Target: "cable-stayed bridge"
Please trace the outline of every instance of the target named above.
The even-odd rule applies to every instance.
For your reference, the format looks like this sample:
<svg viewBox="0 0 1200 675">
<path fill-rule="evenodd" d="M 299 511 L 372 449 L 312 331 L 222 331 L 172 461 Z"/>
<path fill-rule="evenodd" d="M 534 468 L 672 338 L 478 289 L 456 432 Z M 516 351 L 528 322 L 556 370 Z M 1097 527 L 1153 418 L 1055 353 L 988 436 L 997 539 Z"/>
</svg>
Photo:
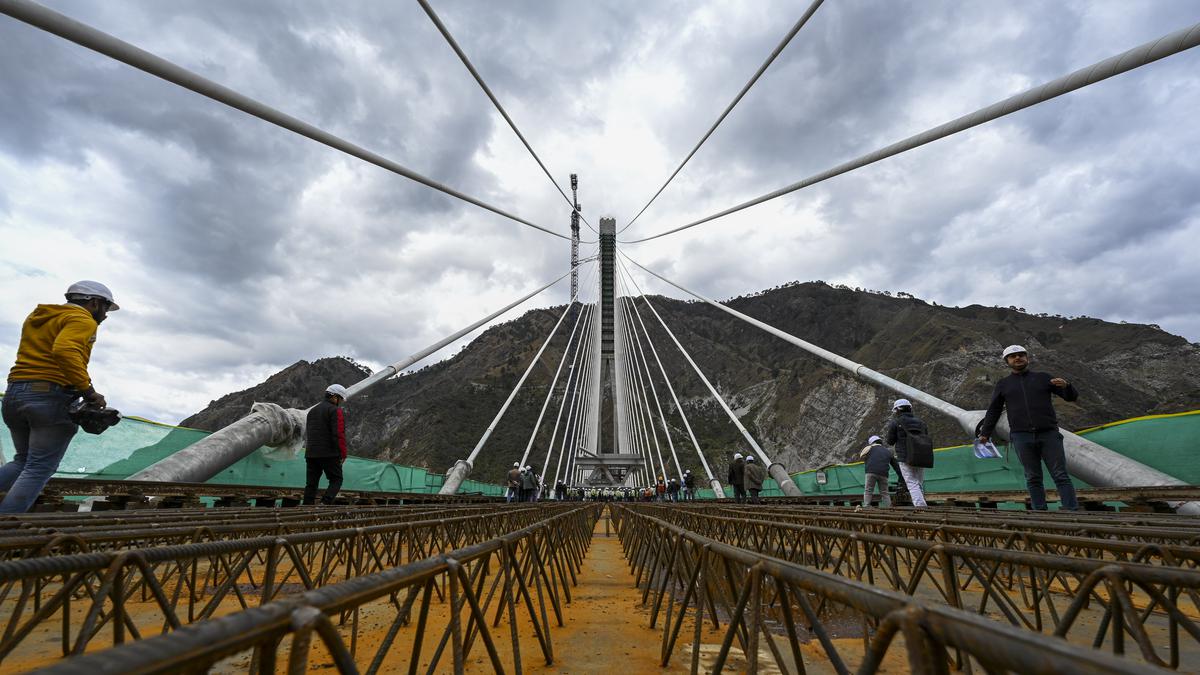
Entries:
<svg viewBox="0 0 1200 675">
<path fill-rule="evenodd" d="M 983 411 L 965 409 L 703 296 L 637 261 L 636 245 L 702 225 L 1191 49 L 1200 43 L 1200 23 L 1186 27 L 713 214 L 638 238 L 624 234 L 653 204 L 823 4 L 814 0 L 683 160 L 632 219 L 600 218 L 595 226 L 582 215 L 573 174 L 568 196 L 428 2 L 418 3 L 569 207 L 569 229 L 518 216 L 97 29 L 28 0 L 0 0 L 5 15 L 518 224 L 570 242 L 570 263 L 560 276 L 349 387 L 350 400 L 570 278 L 571 298 L 476 444 L 447 471 L 436 494 L 362 492 L 340 507 L 285 507 L 288 495 L 262 486 L 206 488 L 210 479 L 264 447 L 302 446 L 305 412 L 263 402 L 236 422 L 129 475 L 124 496 L 224 495 L 226 508 L 35 514 L 0 520 L 0 612 L 6 622 L 0 652 L 4 668 L 96 673 L 308 670 L 329 665 L 341 672 L 519 671 L 543 664 L 583 670 L 581 651 L 599 639 L 608 651 L 654 646 L 646 660 L 654 669 L 873 672 L 885 667 L 920 672 L 1151 672 L 1200 670 L 1200 493 L 1183 479 L 1063 429 L 1072 474 L 1098 491 L 1088 503 L 1155 504 L 1175 513 L 1111 512 L 1046 514 L 998 509 L 993 498 L 963 496 L 929 510 L 900 508 L 868 517 L 844 507 L 848 500 L 803 494 L 792 473 L 763 448 L 642 289 L 649 279 L 668 285 L 858 378 L 950 419 L 973 437 Z M 510 460 L 525 467 L 540 431 L 552 429 L 538 477 L 543 486 L 646 488 L 661 480 L 683 480 L 683 461 L 698 461 L 714 500 L 692 504 L 574 501 L 503 505 L 462 490 L 482 452 L 502 452 L 488 442 L 553 339 L 566 335 L 566 343 L 523 451 Z M 784 495 L 764 506 L 735 505 L 692 428 L 661 355 L 676 350 Z M 606 607 L 578 597 L 614 574 L 632 573 L 615 599 L 649 611 L 641 633 L 605 624 Z M 572 637 L 575 625 L 600 625 L 597 638 Z M 87 485 L 93 497 L 112 493 L 112 485 Z M 582 240 L 581 222 L 596 236 Z"/>
</svg>

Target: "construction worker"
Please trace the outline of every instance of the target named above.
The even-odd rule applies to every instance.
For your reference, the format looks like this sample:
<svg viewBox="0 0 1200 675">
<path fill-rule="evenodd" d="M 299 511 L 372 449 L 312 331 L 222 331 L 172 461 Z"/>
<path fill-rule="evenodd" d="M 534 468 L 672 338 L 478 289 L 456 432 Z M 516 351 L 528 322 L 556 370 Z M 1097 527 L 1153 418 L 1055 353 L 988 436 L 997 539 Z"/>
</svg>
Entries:
<svg viewBox="0 0 1200 675">
<path fill-rule="evenodd" d="M 1011 441 L 1023 466 L 1031 507 L 1035 510 L 1047 509 L 1042 464 L 1049 471 L 1058 491 L 1061 509 L 1076 510 L 1078 505 L 1075 489 L 1068 472 L 1062 434 L 1059 429 L 1051 395 L 1056 395 L 1069 402 L 1078 399 L 1078 392 L 1067 380 L 1041 372 L 1030 371 L 1028 353 L 1022 345 L 1009 345 L 1001 354 L 1012 373 L 997 382 L 986 414 L 980 425 L 979 440 L 984 443 L 990 440 L 1002 410 L 1006 409 Z"/>
<path fill-rule="evenodd" d="M 889 469 L 893 469 L 900 475 L 900 468 L 891 450 L 883 444 L 880 436 L 872 435 L 867 439 L 867 444 L 860 452 L 859 458 L 864 461 L 864 493 L 861 507 L 856 507 L 856 511 L 871 506 L 874 490 L 878 486 L 880 497 L 880 507 L 887 508 L 891 506 L 891 500 L 888 488 Z"/>
<path fill-rule="evenodd" d="M 680 485 L 678 479 L 672 478 L 668 481 L 667 490 L 668 501 L 674 502 L 679 501 L 679 497 Z"/>
<path fill-rule="evenodd" d="M 893 405 L 893 416 L 888 422 L 884 436 L 886 443 L 893 447 L 893 452 L 898 464 L 902 478 L 909 492 L 913 506 L 917 508 L 926 508 L 927 504 L 924 494 L 924 472 L 926 468 L 932 468 L 934 463 L 933 446 L 926 423 L 915 416 L 911 403 L 906 399 L 897 399 Z"/>
<path fill-rule="evenodd" d="M 9 372 L 7 388 L 2 407 L 3 418 L 13 439 L 14 457 L 0 469 L 0 491 L 8 492 L 0 503 L 0 513 L 24 513 L 30 509 L 59 465 L 78 426 L 69 416 L 68 407 L 80 398 L 93 408 L 106 408 L 106 398 L 96 390 L 87 370 L 98 327 L 106 318 L 108 312 L 120 309 L 107 286 L 96 281 L 80 281 L 70 286 L 65 293 L 67 304 L 39 304 L 24 321 L 15 363 Z"/>
<path fill-rule="evenodd" d="M 745 472 L 745 463 L 741 453 L 735 453 L 733 457 L 733 461 L 729 468 L 728 481 L 734 490 L 735 499 L 737 503 L 744 503 L 746 499 L 746 495 L 744 482 Z"/>
<path fill-rule="evenodd" d="M 695 496 L 695 478 L 690 470 L 686 470 L 684 474 L 683 487 L 683 496 L 686 501 L 694 500 Z"/>
<path fill-rule="evenodd" d="M 522 473 L 519 461 L 513 463 L 512 468 L 507 472 L 506 479 L 507 484 L 506 499 L 506 503 L 511 503 L 515 501 L 519 501 L 522 482 Z"/>
<path fill-rule="evenodd" d="M 749 503 L 757 504 L 760 503 L 759 496 L 763 487 L 763 483 L 767 476 L 767 471 L 761 464 L 757 462 L 754 455 L 749 455 L 745 457 L 744 475 L 744 484 L 745 490 L 749 495 Z"/>
<path fill-rule="evenodd" d="M 536 495 L 539 484 L 538 477 L 530 465 L 524 467 L 522 475 L 522 501 L 529 502 L 536 501 Z"/>
<path fill-rule="evenodd" d="M 309 410 L 306 420 L 306 482 L 303 500 L 304 505 L 313 505 L 322 473 L 328 480 L 328 485 L 321 499 L 322 505 L 332 504 L 343 482 L 342 466 L 348 455 L 345 433 L 345 418 L 342 406 L 348 392 L 341 384 L 331 384 L 326 388 L 324 400 Z"/>
</svg>

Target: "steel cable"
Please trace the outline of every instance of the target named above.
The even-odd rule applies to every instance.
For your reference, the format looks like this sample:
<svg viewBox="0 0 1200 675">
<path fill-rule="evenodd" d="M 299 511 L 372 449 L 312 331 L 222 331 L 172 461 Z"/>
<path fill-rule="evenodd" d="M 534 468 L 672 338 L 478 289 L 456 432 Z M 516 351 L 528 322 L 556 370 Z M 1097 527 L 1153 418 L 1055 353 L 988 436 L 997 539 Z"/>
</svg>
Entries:
<svg viewBox="0 0 1200 675">
<path fill-rule="evenodd" d="M 29 0 L 0 0 L 0 12 L 13 18 L 87 48 L 223 104 L 416 182 L 521 224 L 569 241 L 569 237 L 515 215 L 418 173 L 384 157 L 256 100 L 113 36 Z"/>
<path fill-rule="evenodd" d="M 481 88 L 545 174 L 572 209 L 572 213 L 578 213 L 581 220 L 594 232 L 599 233 L 576 208 L 572 200 L 568 197 L 511 118 L 457 42 L 453 37 L 427 0 L 417 0 L 420 5 Z"/>
<path fill-rule="evenodd" d="M 694 227 L 813 185 L 1021 110 L 1200 45 L 1200 23 L 1197 23 L 1015 95 L 925 131 L 776 190 L 703 218 L 651 236 L 621 243 L 641 243 Z"/>
<path fill-rule="evenodd" d="M 618 235 L 631 227 L 666 188 L 747 93 L 822 4 L 825 0 L 814 0 L 805 12 L 779 43 L 750 79 L 738 93 L 708 130 L 658 190 L 642 208 L 634 218 L 617 232 Z"/>
</svg>

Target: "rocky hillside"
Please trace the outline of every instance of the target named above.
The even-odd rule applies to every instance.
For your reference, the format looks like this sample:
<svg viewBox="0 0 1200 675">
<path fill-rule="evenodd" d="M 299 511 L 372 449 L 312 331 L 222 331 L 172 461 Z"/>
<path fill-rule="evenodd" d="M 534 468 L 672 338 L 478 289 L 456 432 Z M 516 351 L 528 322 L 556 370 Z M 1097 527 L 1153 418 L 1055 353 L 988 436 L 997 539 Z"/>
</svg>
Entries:
<svg viewBox="0 0 1200 675">
<path fill-rule="evenodd" d="M 1005 344 L 1020 343 L 1030 349 L 1034 367 L 1070 379 L 1082 393 L 1077 403 L 1057 403 L 1064 427 L 1079 428 L 1138 415 L 1200 408 L 1200 346 L 1153 326 L 1111 323 L 1095 319 L 1030 315 L 1016 308 L 937 306 L 909 296 L 898 297 L 812 282 L 792 284 L 728 301 L 737 310 L 967 408 L 985 408 L 994 382 L 1007 373 L 998 355 Z M 652 297 L 651 301 L 770 456 L 794 471 L 845 460 L 886 422 L 893 394 L 859 382 L 791 345 L 704 304 Z M 454 357 L 384 383 L 348 404 L 352 453 L 443 470 L 472 449 L 564 307 L 532 310 L 519 318 L 488 329 Z M 316 401 L 329 381 L 350 384 L 365 376 L 365 371 L 345 358 L 324 358 L 311 363 L 300 361 L 252 389 L 228 395 L 183 423 L 212 430 L 244 414 L 255 400 L 302 408 Z M 730 453 L 741 448 L 741 438 L 646 309 L 638 303 L 713 469 L 724 467 Z M 562 328 L 480 456 L 474 476 L 495 481 L 524 448 L 565 344 L 569 326 Z M 931 415 L 927 417 L 939 445 L 957 444 L 966 440 L 954 422 Z M 661 391 L 677 447 L 691 448 L 665 393 Z M 540 466 L 552 424 L 544 424 L 530 459 Z M 693 450 L 679 456 L 685 468 L 700 469 Z"/>
</svg>

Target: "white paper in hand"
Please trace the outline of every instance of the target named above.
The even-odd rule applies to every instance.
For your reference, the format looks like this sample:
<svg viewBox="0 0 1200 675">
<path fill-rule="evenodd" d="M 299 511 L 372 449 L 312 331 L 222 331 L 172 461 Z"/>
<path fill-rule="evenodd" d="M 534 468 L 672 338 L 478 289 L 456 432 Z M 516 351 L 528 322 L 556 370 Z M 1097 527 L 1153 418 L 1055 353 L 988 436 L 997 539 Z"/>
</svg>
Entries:
<svg viewBox="0 0 1200 675">
<path fill-rule="evenodd" d="M 1002 458 L 1001 453 L 991 441 L 985 443 L 975 440 L 973 451 L 975 457 L 981 459 Z"/>
</svg>

